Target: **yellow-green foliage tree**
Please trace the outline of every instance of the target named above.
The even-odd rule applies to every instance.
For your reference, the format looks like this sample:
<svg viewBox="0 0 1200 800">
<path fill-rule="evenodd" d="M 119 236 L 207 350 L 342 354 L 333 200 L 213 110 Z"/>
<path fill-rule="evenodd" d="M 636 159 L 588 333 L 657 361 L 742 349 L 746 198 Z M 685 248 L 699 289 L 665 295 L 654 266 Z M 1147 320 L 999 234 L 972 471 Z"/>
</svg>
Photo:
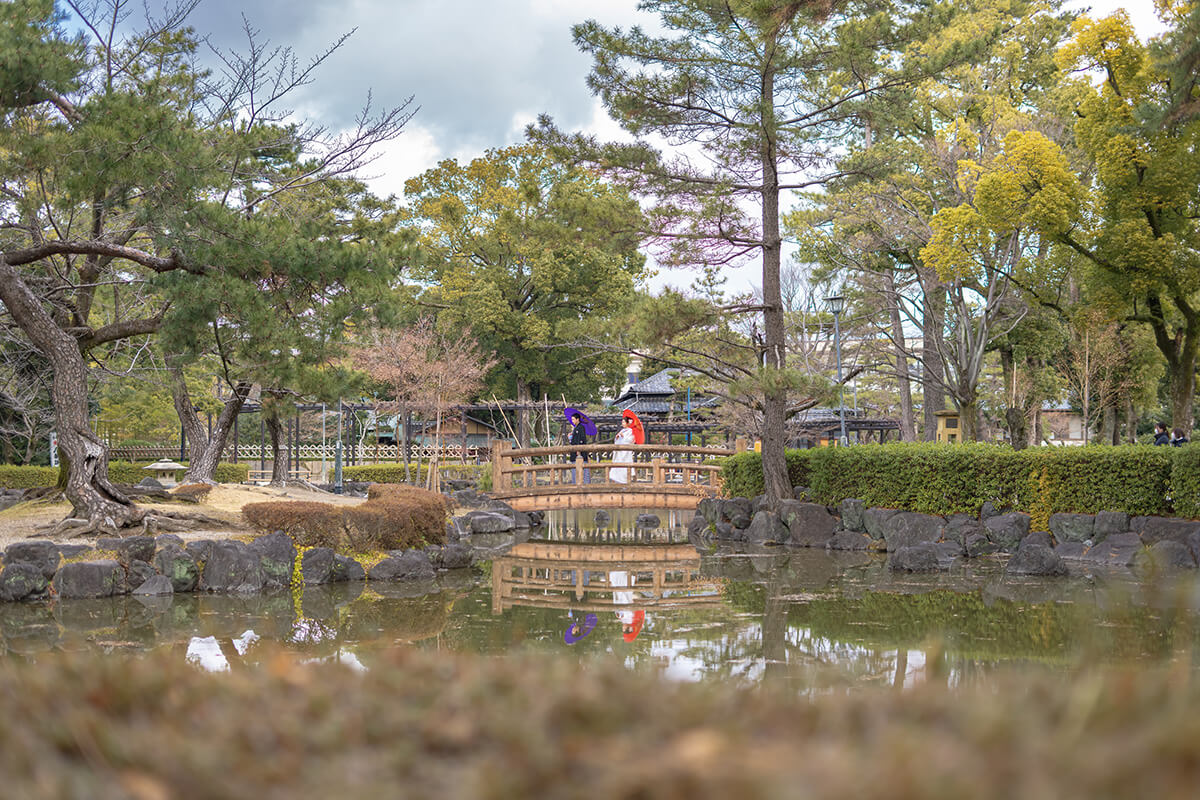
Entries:
<svg viewBox="0 0 1200 800">
<path fill-rule="evenodd" d="M 1172 30 L 1149 46 L 1138 39 L 1124 11 L 1098 21 L 1083 16 L 1073 23 L 1071 40 L 1057 54 L 1059 65 L 1078 74 L 1065 89 L 1075 109 L 1074 145 L 1089 163 L 1073 168 L 1060 146 L 1038 134 L 1009 134 L 1002 154 L 988 163 L 968 165 L 963 177 L 974 182 L 968 203 L 947 212 L 939 222 L 929 253 L 945 271 L 969 269 L 967 253 L 984 237 L 1020 225 L 1028 226 L 1050 246 L 1066 248 L 1081 266 L 1077 274 L 1096 302 L 1149 327 L 1166 364 L 1174 426 L 1191 430 L 1200 324 L 1200 118 L 1188 111 L 1190 100 L 1180 98 L 1179 83 L 1190 81 L 1187 98 L 1196 93 L 1195 78 L 1175 69 L 1185 58 L 1200 24 L 1200 11 L 1195 3 L 1159 0 L 1159 10 Z"/>
<path fill-rule="evenodd" d="M 788 219 L 788 228 L 800 238 L 806 258 L 821 265 L 817 275 L 852 281 L 861 289 L 863 306 L 873 308 L 894 348 L 895 373 L 907 382 L 910 361 L 921 364 L 919 379 L 924 388 L 925 432 L 929 438 L 944 395 L 949 395 L 961 412 L 963 438 L 976 438 L 981 382 L 987 354 L 1021 322 L 1028 306 L 1018 287 L 1042 268 L 1045 239 L 1027 218 L 985 219 L 993 209 L 975 207 L 976 185 L 989 170 L 1002 168 L 1005 139 L 1045 124 L 1047 95 L 1057 76 L 1052 47 L 1066 32 L 1068 22 L 1055 4 L 1035 0 L 1011 3 L 959 2 L 953 22 L 904 56 L 920 60 L 932 52 L 971 52 L 971 57 L 918 84 L 912 92 L 887 94 L 856 109 L 861 125 L 839 167 L 844 175 Z M 920 349 L 906 342 L 913 327 L 923 331 Z"/>
</svg>

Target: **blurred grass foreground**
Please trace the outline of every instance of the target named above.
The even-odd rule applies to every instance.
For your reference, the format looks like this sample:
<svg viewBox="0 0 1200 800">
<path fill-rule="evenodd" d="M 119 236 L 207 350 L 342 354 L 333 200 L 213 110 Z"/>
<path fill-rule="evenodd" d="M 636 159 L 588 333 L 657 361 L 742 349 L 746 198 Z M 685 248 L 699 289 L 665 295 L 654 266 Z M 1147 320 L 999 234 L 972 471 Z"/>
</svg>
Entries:
<svg viewBox="0 0 1200 800">
<path fill-rule="evenodd" d="M 605 661 L 585 667 L 559 659 L 520 657 L 499 659 L 399 649 L 363 674 L 335 664 L 300 664 L 287 652 L 265 652 L 258 668 L 205 674 L 165 650 L 129 660 L 70 653 L 29 662 L 0 660 L 0 778 L 6 798 L 296 798 L 341 796 L 433 798 L 928 798 L 1195 797 L 1200 785 L 1200 686 L 1190 658 L 1148 669 L 1002 675 L 985 686 L 950 689 L 937 679 L 904 691 L 860 689 L 803 697 L 766 686 L 752 691 L 667 682 Z"/>
</svg>

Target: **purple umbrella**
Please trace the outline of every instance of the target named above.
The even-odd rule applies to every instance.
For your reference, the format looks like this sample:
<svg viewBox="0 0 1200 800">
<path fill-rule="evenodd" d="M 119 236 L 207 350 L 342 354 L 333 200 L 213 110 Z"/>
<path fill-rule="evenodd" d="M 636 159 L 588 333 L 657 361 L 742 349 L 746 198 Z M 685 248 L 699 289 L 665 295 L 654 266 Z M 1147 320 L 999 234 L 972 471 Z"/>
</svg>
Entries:
<svg viewBox="0 0 1200 800">
<path fill-rule="evenodd" d="M 593 613 L 588 613 L 585 617 L 577 635 L 574 631 L 574 622 L 564 633 L 564 641 L 568 644 L 573 644 L 590 634 L 597 624 L 598 620 L 597 616 Z"/>
<path fill-rule="evenodd" d="M 579 414 L 585 434 L 589 436 L 597 436 L 598 432 L 596 426 L 584 412 L 572 407 L 565 407 L 564 412 L 568 423 L 574 415 Z"/>
</svg>

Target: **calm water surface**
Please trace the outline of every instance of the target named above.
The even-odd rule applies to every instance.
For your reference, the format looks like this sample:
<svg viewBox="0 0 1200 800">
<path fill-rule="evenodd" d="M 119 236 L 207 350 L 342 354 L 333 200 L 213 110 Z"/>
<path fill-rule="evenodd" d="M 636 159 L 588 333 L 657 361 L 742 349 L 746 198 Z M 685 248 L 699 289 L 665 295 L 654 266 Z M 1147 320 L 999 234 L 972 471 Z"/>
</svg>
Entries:
<svg viewBox="0 0 1200 800">
<path fill-rule="evenodd" d="M 534 651 L 579 661 L 617 658 L 632 669 L 658 671 L 677 680 L 716 680 L 744 685 L 777 680 L 803 691 L 826 691 L 866 684 L 907 685 L 930 678 L 955 683 L 984 680 L 998 668 L 1069 669 L 1086 662 L 1152 663 L 1196 648 L 1198 584 L 1193 576 L 1146 576 L 1127 571 L 1078 573 L 1062 580 L 1005 577 L 1002 561 L 976 560 L 933 575 L 892 574 L 883 555 L 774 548 L 697 550 L 683 531 L 690 513 L 660 511 L 658 527 L 638 529 L 635 511 L 611 512 L 611 521 L 597 526 L 590 511 L 561 513 L 527 538 L 497 535 L 478 543 L 481 563 L 422 584 L 354 583 L 254 596 L 194 595 L 0 605 L 0 646 L 7 657 L 45 659 L 60 651 L 92 650 L 118 658 L 165 647 L 205 670 L 236 669 L 254 665 L 269 644 L 285 647 L 302 659 L 336 660 L 367 670 L 386 649 L 412 647 L 494 654 Z"/>
</svg>

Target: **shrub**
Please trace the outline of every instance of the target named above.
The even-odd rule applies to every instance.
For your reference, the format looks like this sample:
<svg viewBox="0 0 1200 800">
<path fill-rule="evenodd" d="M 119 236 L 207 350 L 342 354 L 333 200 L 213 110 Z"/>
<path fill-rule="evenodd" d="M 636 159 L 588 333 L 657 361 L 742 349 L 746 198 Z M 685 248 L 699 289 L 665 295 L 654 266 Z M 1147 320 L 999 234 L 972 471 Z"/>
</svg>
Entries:
<svg viewBox="0 0 1200 800">
<path fill-rule="evenodd" d="M 171 494 L 178 497 L 181 497 L 199 502 L 205 498 L 211 491 L 213 487 L 211 485 L 199 483 L 180 485 L 171 490 Z"/>
<path fill-rule="evenodd" d="M 58 467 L 34 466 L 0 465 L 0 487 L 11 489 L 24 489 L 56 486 Z"/>
<path fill-rule="evenodd" d="M 405 469 L 403 464 L 387 463 L 343 467 L 343 479 L 347 481 L 357 481 L 386 484 L 424 484 L 428 473 L 428 463 L 423 463 L 419 472 L 415 463 L 410 464 L 408 481 L 405 480 Z M 465 464 L 444 464 L 441 468 L 443 478 L 460 478 L 474 480 L 477 484 L 486 473 L 490 477 L 490 465 Z"/>
<path fill-rule="evenodd" d="M 797 486 L 796 475 L 803 474 L 815 501 L 833 505 L 848 497 L 860 498 L 869 505 L 937 514 L 968 513 L 976 516 L 985 501 L 1031 513 L 1034 525 L 1044 530 L 1050 513 L 1059 512 L 1095 513 L 1102 510 L 1123 511 L 1133 514 L 1163 514 L 1170 510 L 1166 496 L 1173 493 L 1187 507 L 1187 498 L 1200 498 L 1200 455 L 1191 456 L 1188 448 L 1174 450 L 1139 446 L 1063 448 L 1047 447 L 1015 451 L 1007 447 L 987 444 L 896 443 L 845 448 L 823 448 L 806 451 L 802 459 L 789 452 L 789 472 Z M 763 491 L 761 457 L 756 453 L 745 453 L 725 459 L 723 476 L 726 495 L 753 496 Z M 1172 465 L 1183 459 L 1195 459 L 1178 468 L 1177 480 Z"/>
<path fill-rule="evenodd" d="M 338 506 L 326 503 L 303 501 L 269 501 L 249 504 L 242 508 L 242 515 L 251 526 L 263 532 L 284 531 L 299 547 L 315 547 L 320 546 L 336 548 L 341 544 L 342 524 Z"/>
<path fill-rule="evenodd" d="M 1171 472 L 1171 495 L 1176 513 L 1189 518 L 1200 518 L 1200 444 L 1193 444 L 1172 450 L 1173 460 Z"/>
<path fill-rule="evenodd" d="M 280 530 L 289 535 L 301 547 L 323 546 L 354 553 L 418 548 L 428 544 L 442 544 L 445 540 L 445 520 L 449 505 L 442 495 L 414 487 L 401 485 L 374 485 L 369 488 L 368 502 L 354 506 L 341 506 L 317 502 L 279 501 L 249 504 L 242 509 L 243 516 L 252 527 L 265 532 Z"/>
</svg>

